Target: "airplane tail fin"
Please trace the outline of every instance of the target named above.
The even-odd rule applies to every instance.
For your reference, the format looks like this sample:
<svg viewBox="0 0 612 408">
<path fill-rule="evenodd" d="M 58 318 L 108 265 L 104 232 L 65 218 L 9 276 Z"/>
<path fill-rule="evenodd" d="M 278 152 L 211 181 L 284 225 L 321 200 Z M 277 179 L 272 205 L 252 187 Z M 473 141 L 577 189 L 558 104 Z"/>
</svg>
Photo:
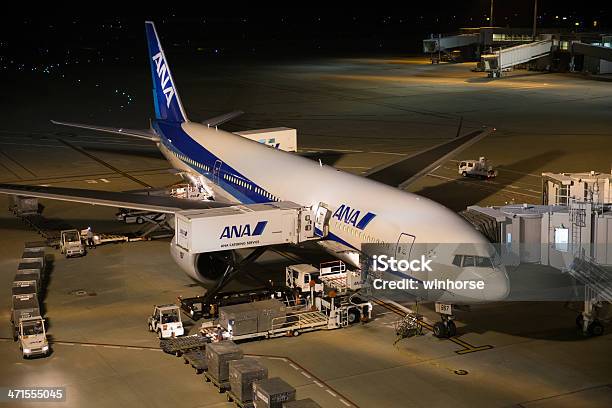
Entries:
<svg viewBox="0 0 612 408">
<path fill-rule="evenodd" d="M 188 121 L 177 91 L 172 75 L 153 22 L 147 21 L 145 24 L 146 35 L 148 46 L 151 69 L 153 84 L 153 96 L 156 118 L 161 120 L 165 120 L 175 122 L 183 122 Z"/>
</svg>

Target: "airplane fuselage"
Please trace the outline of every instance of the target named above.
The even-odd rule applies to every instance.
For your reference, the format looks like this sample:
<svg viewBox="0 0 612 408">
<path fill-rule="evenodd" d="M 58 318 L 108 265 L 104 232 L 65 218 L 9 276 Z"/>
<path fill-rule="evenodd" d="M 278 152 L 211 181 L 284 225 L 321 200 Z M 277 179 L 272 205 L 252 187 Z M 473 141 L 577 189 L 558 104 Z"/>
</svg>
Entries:
<svg viewBox="0 0 612 408">
<path fill-rule="evenodd" d="M 321 243 L 327 250 L 326 242 L 332 241 L 359 252 L 365 244 L 379 244 L 376 248 L 385 249 L 388 254 L 398 256 L 417 256 L 428 250 L 442 246 L 452 248 L 460 243 L 466 254 L 493 258 L 489 242 L 462 218 L 447 208 L 426 198 L 321 164 L 309 159 L 285 152 L 222 130 L 191 122 L 175 124 L 158 121 L 153 125 L 160 138 L 158 147 L 175 169 L 205 177 L 214 187 L 219 198 L 248 204 L 276 201 L 292 201 L 315 209 L 322 204 L 330 210 L 329 233 Z M 452 253 L 440 259 L 437 271 L 448 270 L 447 275 L 458 276 L 465 271 L 465 267 L 453 272 Z M 505 285 L 505 272 L 496 270 L 496 285 Z M 471 268 L 470 274 L 481 278 L 493 270 L 484 271 Z M 501 297 L 507 295 L 507 289 L 498 288 L 490 297 Z M 427 274 L 406 275 L 420 280 L 427 279 Z M 470 303 L 465 299 L 458 299 L 454 296 L 455 303 Z M 409 254 L 405 253 L 406 246 L 417 248 Z M 351 256 L 343 259 L 351 263 Z M 400 254 L 402 244 L 405 251 Z M 438 252 L 449 252 L 446 248 Z"/>
</svg>

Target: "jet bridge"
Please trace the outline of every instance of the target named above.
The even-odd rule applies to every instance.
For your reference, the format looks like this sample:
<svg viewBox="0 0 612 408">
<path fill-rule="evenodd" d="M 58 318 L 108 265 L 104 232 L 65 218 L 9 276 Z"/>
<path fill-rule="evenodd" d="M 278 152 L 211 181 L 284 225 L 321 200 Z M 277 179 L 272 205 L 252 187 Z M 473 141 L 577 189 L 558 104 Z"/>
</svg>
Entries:
<svg viewBox="0 0 612 408">
<path fill-rule="evenodd" d="M 612 47 L 607 47 L 599 45 L 593 45 L 580 42 L 574 41 L 571 46 L 571 50 L 573 54 L 579 54 L 605 60 L 608 61 L 612 61 Z"/>
<path fill-rule="evenodd" d="M 440 34 L 437 38 L 432 36 L 431 38 L 423 40 L 423 47 L 424 53 L 430 54 L 432 63 L 436 63 L 440 61 L 442 54 L 448 56 L 450 60 L 455 60 L 451 52 L 451 51 L 455 49 L 479 44 L 480 40 L 480 34 L 461 34 L 459 35 L 448 36 L 442 37 Z"/>
<path fill-rule="evenodd" d="M 485 72 L 488 72 L 490 77 L 501 77 L 503 71 L 508 71 L 517 65 L 526 63 L 551 54 L 553 44 L 553 40 L 543 40 L 501 49 L 492 53 L 482 55 L 480 64 Z"/>
<path fill-rule="evenodd" d="M 584 309 L 575 322 L 583 332 L 592 335 L 601 335 L 603 331 L 603 324 L 600 320 L 600 310 L 604 303 L 612 303 L 612 204 L 590 201 L 578 201 L 572 198 L 567 205 L 511 205 L 500 207 L 488 207 L 470 206 L 463 215 L 469 221 L 479 230 L 486 234 L 492 242 L 500 243 L 500 255 L 505 265 L 514 266 L 521 264 L 539 264 L 555 268 L 572 276 L 580 289 L 584 291 Z"/>
</svg>

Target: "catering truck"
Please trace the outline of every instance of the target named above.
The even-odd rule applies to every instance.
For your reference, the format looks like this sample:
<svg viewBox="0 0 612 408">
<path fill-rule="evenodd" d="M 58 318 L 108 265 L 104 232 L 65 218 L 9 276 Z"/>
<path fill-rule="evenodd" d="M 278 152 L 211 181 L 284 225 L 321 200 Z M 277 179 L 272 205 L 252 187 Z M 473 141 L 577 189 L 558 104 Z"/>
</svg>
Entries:
<svg viewBox="0 0 612 408">
<path fill-rule="evenodd" d="M 304 241 L 317 238 L 314 233 L 311 209 L 291 202 L 272 202 L 263 204 L 237 205 L 229 207 L 198 210 L 189 210 L 177 212 L 175 218 L 175 242 L 177 246 L 193 254 L 281 244 L 297 244 Z"/>
<path fill-rule="evenodd" d="M 458 167 L 458 173 L 465 177 L 475 177 L 483 179 L 491 179 L 497 177 L 497 172 L 485 157 L 480 157 L 479 160 L 463 160 L 459 162 Z"/>
</svg>

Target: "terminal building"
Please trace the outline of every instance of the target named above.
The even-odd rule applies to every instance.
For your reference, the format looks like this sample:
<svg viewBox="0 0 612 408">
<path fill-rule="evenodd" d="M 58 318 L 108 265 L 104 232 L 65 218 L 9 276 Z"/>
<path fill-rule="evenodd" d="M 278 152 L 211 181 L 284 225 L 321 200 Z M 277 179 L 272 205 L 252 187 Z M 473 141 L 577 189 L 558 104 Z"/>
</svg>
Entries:
<svg viewBox="0 0 612 408">
<path fill-rule="evenodd" d="M 605 33 L 584 33 L 560 31 L 559 29 L 539 29 L 538 34 L 534 37 L 531 29 L 495 27 L 480 27 L 478 28 L 463 28 L 457 33 L 432 35 L 423 41 L 423 51 L 431 57 L 432 63 L 443 61 L 479 61 L 478 70 L 487 72 L 493 77 L 500 77 L 503 72 L 522 67 L 530 69 L 563 72 L 581 72 L 598 75 L 612 73 L 612 35 Z"/>
</svg>

